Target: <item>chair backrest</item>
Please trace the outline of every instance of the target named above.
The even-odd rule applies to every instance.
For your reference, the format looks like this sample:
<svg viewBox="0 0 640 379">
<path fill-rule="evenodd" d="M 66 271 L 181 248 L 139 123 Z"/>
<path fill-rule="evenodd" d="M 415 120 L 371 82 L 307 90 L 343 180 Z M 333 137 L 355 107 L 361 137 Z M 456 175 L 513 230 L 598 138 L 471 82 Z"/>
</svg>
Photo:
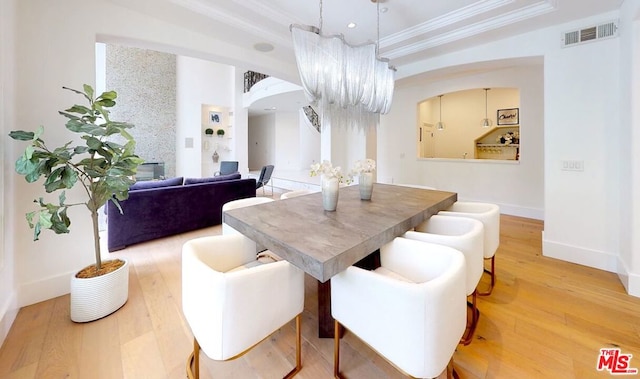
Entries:
<svg viewBox="0 0 640 379">
<path fill-rule="evenodd" d="M 230 210 L 264 203 L 274 201 L 272 198 L 264 197 L 250 197 L 231 201 L 226 203 L 222 207 L 223 218 L 222 229 L 222 235 L 235 234 L 240 234 L 239 232 L 230 226 L 224 223 L 224 212 Z"/>
<path fill-rule="evenodd" d="M 471 202 L 456 201 L 449 209 L 440 212 L 437 214 L 445 216 L 466 217 L 475 219 L 481 221 L 484 227 L 484 257 L 489 258 L 493 257 L 499 246 L 500 240 L 500 213 L 499 206 L 491 203 Z"/>
<path fill-rule="evenodd" d="M 466 281 L 467 295 L 471 295 L 476 288 L 482 276 L 483 271 L 484 245 L 484 228 L 482 222 L 471 218 L 461 217 L 448 217 L 440 215 L 433 215 L 426 221 L 418 225 L 415 230 L 406 232 L 402 237 L 448 246 L 458 250 L 464 254 L 466 263 Z"/>
<path fill-rule="evenodd" d="M 219 171 L 220 175 L 225 175 L 232 174 L 236 172 L 238 172 L 238 161 L 221 161 L 220 165 L 220 169 Z"/>
<path fill-rule="evenodd" d="M 273 174 L 274 166 L 272 165 L 267 165 L 262 167 L 261 171 L 260 176 L 256 184 L 256 189 L 257 189 L 267 184 L 271 178 L 272 172 Z"/>
<path fill-rule="evenodd" d="M 296 190 L 284 193 L 281 195 L 280 199 L 286 199 L 301 196 L 312 193 L 314 191 L 307 189 L 303 189 L 299 190 Z"/>
</svg>

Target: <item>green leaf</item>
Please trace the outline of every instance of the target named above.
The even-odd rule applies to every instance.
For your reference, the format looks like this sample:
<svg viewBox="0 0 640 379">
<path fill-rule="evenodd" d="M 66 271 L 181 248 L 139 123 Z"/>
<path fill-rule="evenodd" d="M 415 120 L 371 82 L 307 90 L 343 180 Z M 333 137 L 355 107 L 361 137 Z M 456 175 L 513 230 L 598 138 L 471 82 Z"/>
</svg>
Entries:
<svg viewBox="0 0 640 379">
<path fill-rule="evenodd" d="M 84 83 L 83 88 L 85 93 L 88 97 L 93 98 L 94 94 L 94 90 L 91 85 L 85 84 Z"/>
<path fill-rule="evenodd" d="M 117 97 L 117 93 L 114 91 L 106 91 L 108 92 L 103 92 L 98 98 L 97 100 L 103 99 L 106 100 L 115 100 Z"/>
<path fill-rule="evenodd" d="M 77 104 L 66 110 L 66 112 L 76 113 L 81 114 L 91 114 L 92 110 L 86 106 L 78 105 Z"/>
<path fill-rule="evenodd" d="M 34 139 L 35 133 L 33 132 L 29 132 L 20 130 L 18 131 L 12 131 L 8 134 L 12 139 L 24 141 L 31 141 Z"/>
<path fill-rule="evenodd" d="M 84 96 L 89 102 L 93 101 L 92 97 L 90 97 L 86 94 L 85 93 L 78 90 L 73 89 L 68 87 L 64 87 L 64 85 L 62 88 Z"/>
<path fill-rule="evenodd" d="M 96 101 L 97 104 L 99 104 L 104 107 L 111 107 L 115 106 L 116 102 L 112 100 L 108 99 L 106 99 L 102 100 Z"/>
</svg>

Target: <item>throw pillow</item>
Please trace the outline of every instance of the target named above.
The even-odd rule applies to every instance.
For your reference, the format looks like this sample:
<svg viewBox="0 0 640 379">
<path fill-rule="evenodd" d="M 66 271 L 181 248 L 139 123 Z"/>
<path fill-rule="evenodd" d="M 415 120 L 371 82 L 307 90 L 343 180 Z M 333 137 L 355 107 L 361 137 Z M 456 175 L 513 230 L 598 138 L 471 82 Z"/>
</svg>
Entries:
<svg viewBox="0 0 640 379">
<path fill-rule="evenodd" d="M 213 177 L 199 178 L 185 178 L 184 183 L 185 185 L 203 183 L 213 182 L 226 181 L 231 180 L 240 179 L 241 177 L 240 173 L 235 173 L 226 175 L 222 175 Z"/>
<path fill-rule="evenodd" d="M 130 190 L 134 190 L 149 189 L 165 187 L 180 186 L 183 184 L 183 177 L 178 177 L 162 180 L 140 181 L 133 184 L 130 188 Z"/>
</svg>

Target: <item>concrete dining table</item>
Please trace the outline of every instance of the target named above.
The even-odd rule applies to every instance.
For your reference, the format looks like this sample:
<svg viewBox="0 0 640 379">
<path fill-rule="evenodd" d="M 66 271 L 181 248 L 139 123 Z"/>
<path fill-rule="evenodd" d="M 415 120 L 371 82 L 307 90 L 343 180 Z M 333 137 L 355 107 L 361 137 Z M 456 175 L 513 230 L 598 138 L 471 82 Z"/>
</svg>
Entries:
<svg viewBox="0 0 640 379">
<path fill-rule="evenodd" d="M 318 302 L 319 336 L 329 338 L 334 334 L 330 305 L 330 278 L 376 251 L 385 244 L 426 220 L 432 215 L 452 205 L 457 199 L 457 193 L 404 186 L 375 183 L 371 200 L 360 200 L 358 185 L 341 187 L 336 211 L 324 211 L 322 204 L 322 196 L 320 192 L 228 211 L 223 216 L 223 221 L 243 234 L 304 271 L 318 280 Z"/>
</svg>

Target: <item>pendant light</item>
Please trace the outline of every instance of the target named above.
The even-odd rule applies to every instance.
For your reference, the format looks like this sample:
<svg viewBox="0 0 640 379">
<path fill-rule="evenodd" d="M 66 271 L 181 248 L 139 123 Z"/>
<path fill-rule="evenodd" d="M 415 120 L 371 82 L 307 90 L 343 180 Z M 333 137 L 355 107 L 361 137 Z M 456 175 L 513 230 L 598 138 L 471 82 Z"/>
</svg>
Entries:
<svg viewBox="0 0 640 379">
<path fill-rule="evenodd" d="M 436 125 L 436 130 L 442 131 L 445 127 L 443 122 L 442 121 L 442 96 L 444 95 L 439 95 L 439 120 L 437 124 Z"/>
<path fill-rule="evenodd" d="M 484 88 L 485 94 L 485 117 L 482 121 L 482 126 L 483 128 L 487 128 L 491 126 L 492 124 L 492 120 L 488 118 L 487 103 L 487 91 L 491 89 L 489 88 Z"/>
</svg>

